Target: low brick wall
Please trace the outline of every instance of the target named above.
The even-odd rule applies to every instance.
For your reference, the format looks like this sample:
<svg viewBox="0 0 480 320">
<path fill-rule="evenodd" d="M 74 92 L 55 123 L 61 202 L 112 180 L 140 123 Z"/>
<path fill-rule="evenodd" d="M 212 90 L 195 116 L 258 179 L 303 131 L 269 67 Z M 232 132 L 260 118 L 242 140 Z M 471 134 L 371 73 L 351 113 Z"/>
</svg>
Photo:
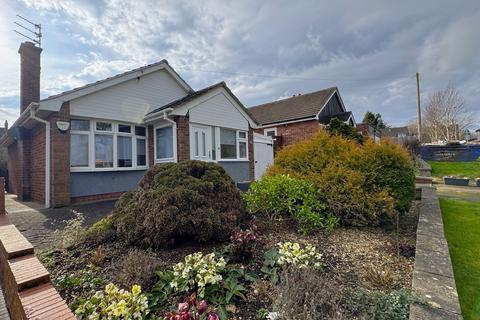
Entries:
<svg viewBox="0 0 480 320">
<path fill-rule="evenodd" d="M 419 220 L 417 229 L 416 252 L 412 287 L 413 292 L 426 304 L 415 304 L 410 307 L 410 320 L 443 319 L 462 319 L 460 306 L 447 242 L 444 233 L 443 223 L 439 201 L 435 188 L 423 186 L 422 189 L 422 199 L 419 212 Z"/>
<path fill-rule="evenodd" d="M 50 274 L 41 263 L 34 255 L 34 248 L 10 221 L 8 217 L 5 213 L 4 199 L 5 195 L 4 188 L 4 179 L 0 177 L 0 283 L 4 294 L 5 300 L 11 319 L 19 320 L 36 319 L 48 320 L 52 319 L 75 319 L 74 315 L 68 307 L 66 303 L 52 285 L 50 281 Z"/>
</svg>

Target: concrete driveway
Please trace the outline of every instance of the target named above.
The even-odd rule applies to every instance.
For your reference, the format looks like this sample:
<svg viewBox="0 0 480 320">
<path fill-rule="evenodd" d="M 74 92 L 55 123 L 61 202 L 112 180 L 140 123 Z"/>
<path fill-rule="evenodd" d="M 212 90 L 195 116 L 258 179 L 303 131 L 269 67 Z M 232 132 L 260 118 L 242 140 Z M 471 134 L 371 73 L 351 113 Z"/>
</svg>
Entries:
<svg viewBox="0 0 480 320">
<path fill-rule="evenodd" d="M 42 205 L 32 202 L 20 202 L 15 195 L 7 194 L 5 200 L 5 207 L 8 215 L 11 221 L 34 246 L 37 252 L 47 249 L 51 247 L 60 245 L 60 234 L 55 230 L 62 230 L 65 226 L 65 222 L 76 217 L 76 215 L 72 210 L 82 214 L 85 219 L 84 226 L 87 227 L 111 213 L 114 207 L 115 201 L 106 201 L 89 204 L 75 205 L 69 207 L 49 209 L 45 209 Z"/>
</svg>

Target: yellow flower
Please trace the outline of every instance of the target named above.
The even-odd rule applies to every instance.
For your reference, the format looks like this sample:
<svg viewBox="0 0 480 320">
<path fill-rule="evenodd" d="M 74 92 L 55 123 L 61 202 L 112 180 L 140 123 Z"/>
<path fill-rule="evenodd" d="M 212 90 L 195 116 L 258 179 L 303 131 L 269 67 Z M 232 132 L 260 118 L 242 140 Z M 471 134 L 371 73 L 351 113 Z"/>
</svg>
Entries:
<svg viewBox="0 0 480 320">
<path fill-rule="evenodd" d="M 141 292 L 141 287 L 138 285 L 133 285 L 132 288 L 132 294 L 137 295 L 139 295 L 142 291 Z"/>
</svg>

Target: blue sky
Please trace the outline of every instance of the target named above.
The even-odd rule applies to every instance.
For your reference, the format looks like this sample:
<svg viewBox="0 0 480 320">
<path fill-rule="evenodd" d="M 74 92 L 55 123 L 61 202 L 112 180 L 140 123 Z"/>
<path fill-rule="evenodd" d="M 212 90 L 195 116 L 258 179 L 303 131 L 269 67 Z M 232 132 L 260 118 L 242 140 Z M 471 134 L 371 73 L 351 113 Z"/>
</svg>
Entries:
<svg viewBox="0 0 480 320">
<path fill-rule="evenodd" d="M 165 58 L 195 90 L 224 80 L 245 105 L 249 106 L 337 85 L 347 107 L 352 110 L 359 122 L 366 110 L 380 112 L 388 124 L 401 125 L 415 119 L 415 71 L 421 73 L 422 103 L 426 103 L 429 94 L 450 84 L 461 91 L 470 110 L 480 114 L 480 43 L 478 33 L 480 29 L 480 3 L 476 1 L 386 1 L 382 0 L 350 1 L 180 1 L 116 0 L 90 1 L 0 0 L 2 5 L 0 16 L 0 57 L 0 124 L 5 118 L 11 123 L 18 117 L 19 91 L 19 56 L 17 51 L 22 38 L 12 31 L 16 13 L 42 24 L 44 30 L 42 61 L 42 97 L 69 89 Z"/>
</svg>

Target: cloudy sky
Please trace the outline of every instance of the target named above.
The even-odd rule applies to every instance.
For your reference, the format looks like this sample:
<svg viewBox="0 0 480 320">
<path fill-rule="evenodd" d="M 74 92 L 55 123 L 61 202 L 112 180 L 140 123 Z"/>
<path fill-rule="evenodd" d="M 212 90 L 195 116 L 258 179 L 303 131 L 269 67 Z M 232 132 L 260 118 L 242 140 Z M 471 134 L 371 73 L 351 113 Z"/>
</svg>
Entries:
<svg viewBox="0 0 480 320">
<path fill-rule="evenodd" d="M 22 38 L 12 31 L 16 13 L 42 24 L 44 30 L 42 61 L 42 97 L 59 92 L 165 58 L 196 90 L 224 79 L 246 107 L 331 86 L 338 86 L 345 103 L 359 122 L 366 110 L 380 112 L 389 125 L 402 125 L 416 117 L 415 71 L 421 74 L 422 103 L 426 102 L 430 93 L 452 84 L 460 90 L 471 110 L 480 114 L 480 6 L 479 0 L 465 1 L 438 0 L 418 1 L 349 1 L 345 0 L 327 1 L 231 1 L 89 0 L 21 0 L 0 0 L 0 124 L 7 118 L 10 123 L 18 117 L 19 91 L 19 56 L 17 51 Z"/>
</svg>

